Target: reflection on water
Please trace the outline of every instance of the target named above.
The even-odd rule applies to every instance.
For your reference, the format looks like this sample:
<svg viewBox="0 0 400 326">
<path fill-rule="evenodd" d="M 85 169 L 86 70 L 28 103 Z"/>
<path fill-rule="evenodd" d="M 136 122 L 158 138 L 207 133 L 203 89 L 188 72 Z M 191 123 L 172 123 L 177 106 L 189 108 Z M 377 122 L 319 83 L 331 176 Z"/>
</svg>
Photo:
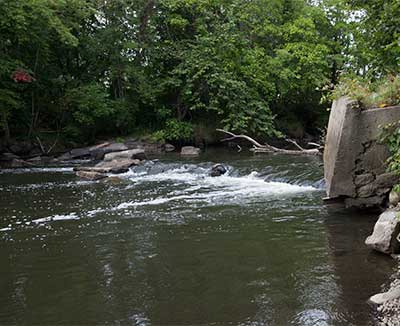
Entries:
<svg viewBox="0 0 400 326">
<path fill-rule="evenodd" d="M 182 160 L 174 155 L 140 166 L 125 174 L 121 182 L 90 182 L 77 180 L 70 169 L 7 171 L 0 174 L 0 323 L 57 324 L 211 325 L 368 325 L 372 319 L 366 299 L 378 290 L 392 269 L 391 261 L 382 256 L 371 254 L 363 245 L 363 240 L 370 231 L 375 217 L 328 213 L 322 204 L 323 189 L 321 163 L 318 158 L 277 156 L 259 156 L 222 152 L 209 152 L 198 159 Z M 208 177 L 210 166 L 220 161 L 228 166 L 228 175 L 216 178 Z"/>
</svg>

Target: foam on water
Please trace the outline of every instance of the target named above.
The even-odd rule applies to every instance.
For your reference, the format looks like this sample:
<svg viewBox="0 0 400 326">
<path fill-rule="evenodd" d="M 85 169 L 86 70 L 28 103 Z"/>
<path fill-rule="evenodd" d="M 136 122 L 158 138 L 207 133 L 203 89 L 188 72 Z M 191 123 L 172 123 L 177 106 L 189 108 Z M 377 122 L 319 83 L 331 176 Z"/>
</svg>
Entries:
<svg viewBox="0 0 400 326">
<path fill-rule="evenodd" d="M 81 218 L 77 215 L 77 213 L 72 212 L 74 213 L 72 213 L 65 215 L 55 215 L 43 218 L 36 219 L 31 221 L 32 222 L 37 224 L 44 223 L 52 221 L 56 221 L 69 220 L 77 219 Z"/>
<path fill-rule="evenodd" d="M 303 186 L 280 182 L 267 182 L 258 177 L 258 172 L 253 172 L 246 176 L 239 177 L 227 175 L 223 175 L 219 177 L 211 177 L 206 174 L 193 173 L 190 168 L 181 167 L 156 174 L 137 173 L 130 171 L 124 176 L 136 184 L 147 182 L 155 182 L 159 183 L 172 182 L 175 186 L 180 185 L 186 185 L 184 189 L 172 191 L 168 195 L 147 199 L 140 201 L 133 201 L 123 202 L 113 207 L 102 209 L 97 209 L 86 212 L 87 216 L 93 216 L 99 213 L 124 210 L 146 206 L 152 206 L 163 205 L 174 202 L 174 206 L 179 207 L 186 204 L 199 203 L 203 205 L 221 205 L 228 204 L 245 205 L 260 199 L 268 200 L 297 195 L 308 192 L 316 191 L 317 188 L 310 186 Z M 163 187 L 169 187 L 167 184 Z"/>
<path fill-rule="evenodd" d="M 70 173 L 74 171 L 72 167 L 47 167 L 45 168 L 22 168 L 4 169 L 0 169 L 0 174 L 9 173 L 19 174 L 28 173 L 45 173 L 58 172 L 58 173 L 62 172 L 66 172 Z"/>
<path fill-rule="evenodd" d="M 137 210 L 142 207 L 161 206 L 165 208 L 179 211 L 184 207 L 190 206 L 194 210 L 198 207 L 233 205 L 245 206 L 257 202 L 262 203 L 300 195 L 319 190 L 313 186 L 293 184 L 279 181 L 272 181 L 265 176 L 261 176 L 258 172 L 254 171 L 246 175 L 239 175 L 238 171 L 229 166 L 226 175 L 215 177 L 209 176 L 211 163 L 205 165 L 186 164 L 182 166 L 175 164 L 153 163 L 139 167 L 119 176 L 132 182 L 126 189 L 127 193 L 144 184 L 156 183 L 152 188 L 151 195 L 147 194 L 144 199 L 139 197 L 135 200 L 118 202 L 118 197 L 109 205 L 89 210 L 82 210 L 78 213 L 74 212 L 34 219 L 33 223 L 38 224 L 92 217 L 101 213 L 124 211 L 129 214 L 129 210 Z M 74 181 L 78 184 L 83 181 Z"/>
</svg>

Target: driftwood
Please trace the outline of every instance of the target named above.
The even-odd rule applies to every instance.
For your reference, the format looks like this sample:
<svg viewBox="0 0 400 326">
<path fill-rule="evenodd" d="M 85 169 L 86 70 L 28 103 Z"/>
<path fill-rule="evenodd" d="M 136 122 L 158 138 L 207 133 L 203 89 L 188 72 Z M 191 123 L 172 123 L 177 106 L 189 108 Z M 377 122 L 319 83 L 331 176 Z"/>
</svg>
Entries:
<svg viewBox="0 0 400 326">
<path fill-rule="evenodd" d="M 250 150 L 256 153 L 277 153 L 297 155 L 320 155 L 322 147 L 318 144 L 314 143 L 307 143 L 310 145 L 315 146 L 318 148 L 305 149 L 298 144 L 298 143 L 293 140 L 289 139 L 284 139 L 288 142 L 294 145 L 299 150 L 289 150 L 275 147 L 266 143 L 267 144 L 261 144 L 252 138 L 246 135 L 237 135 L 231 132 L 221 129 L 215 129 L 218 131 L 226 134 L 231 136 L 220 141 L 230 141 L 239 139 L 243 139 L 248 141 L 253 144 L 253 148 Z"/>
</svg>

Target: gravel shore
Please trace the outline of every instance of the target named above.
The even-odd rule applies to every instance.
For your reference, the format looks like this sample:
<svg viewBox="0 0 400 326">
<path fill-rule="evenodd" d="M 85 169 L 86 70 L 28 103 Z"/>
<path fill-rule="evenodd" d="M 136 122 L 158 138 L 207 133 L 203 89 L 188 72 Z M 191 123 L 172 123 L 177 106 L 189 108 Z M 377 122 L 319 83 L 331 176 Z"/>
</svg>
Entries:
<svg viewBox="0 0 400 326">
<path fill-rule="evenodd" d="M 381 304 L 377 305 L 378 323 L 376 323 L 380 326 L 400 326 L 400 298 L 396 298 L 394 299 L 388 300 Z M 400 288 L 400 265 L 399 263 L 396 273 L 392 277 L 394 280 L 391 282 L 390 287 L 387 293 L 394 291 Z"/>
</svg>

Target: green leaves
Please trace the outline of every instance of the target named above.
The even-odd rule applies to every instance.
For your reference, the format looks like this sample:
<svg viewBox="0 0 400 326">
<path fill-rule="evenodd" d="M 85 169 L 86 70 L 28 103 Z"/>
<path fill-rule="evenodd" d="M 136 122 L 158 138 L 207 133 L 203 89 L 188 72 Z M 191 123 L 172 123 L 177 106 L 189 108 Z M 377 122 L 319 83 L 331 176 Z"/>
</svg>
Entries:
<svg viewBox="0 0 400 326">
<path fill-rule="evenodd" d="M 284 130 L 287 119 L 316 129 L 315 121 L 323 120 L 325 106 L 319 104 L 323 89 L 335 81 L 350 56 L 347 50 L 350 43 L 347 5 L 341 0 L 325 0 L 313 3 L 302 0 L 112 0 L 20 0 L 10 1 L 0 0 L 0 83 L 2 107 L 15 130 L 34 130 L 58 128 L 76 136 L 84 129 L 91 132 L 86 136 L 93 138 L 98 132 L 122 134 L 140 129 L 161 130 L 162 137 L 178 141 L 180 137 L 186 140 L 192 137 L 192 127 L 206 124 L 263 137 L 277 136 L 275 120 L 279 119 Z M 36 79 L 34 85 L 23 87 L 12 82 L 10 76 L 15 69 L 25 69 Z M 396 56 L 397 46 L 393 38 L 381 44 L 385 53 Z M 396 24 L 381 22 L 391 35 L 397 35 Z M 384 9 L 383 17 L 388 17 L 393 8 L 384 6 L 380 1 L 380 9 Z M 376 12 L 376 8 L 368 3 L 368 12 Z M 372 56 L 360 55 L 360 62 Z M 20 110 L 10 110 L 18 105 Z"/>
</svg>

